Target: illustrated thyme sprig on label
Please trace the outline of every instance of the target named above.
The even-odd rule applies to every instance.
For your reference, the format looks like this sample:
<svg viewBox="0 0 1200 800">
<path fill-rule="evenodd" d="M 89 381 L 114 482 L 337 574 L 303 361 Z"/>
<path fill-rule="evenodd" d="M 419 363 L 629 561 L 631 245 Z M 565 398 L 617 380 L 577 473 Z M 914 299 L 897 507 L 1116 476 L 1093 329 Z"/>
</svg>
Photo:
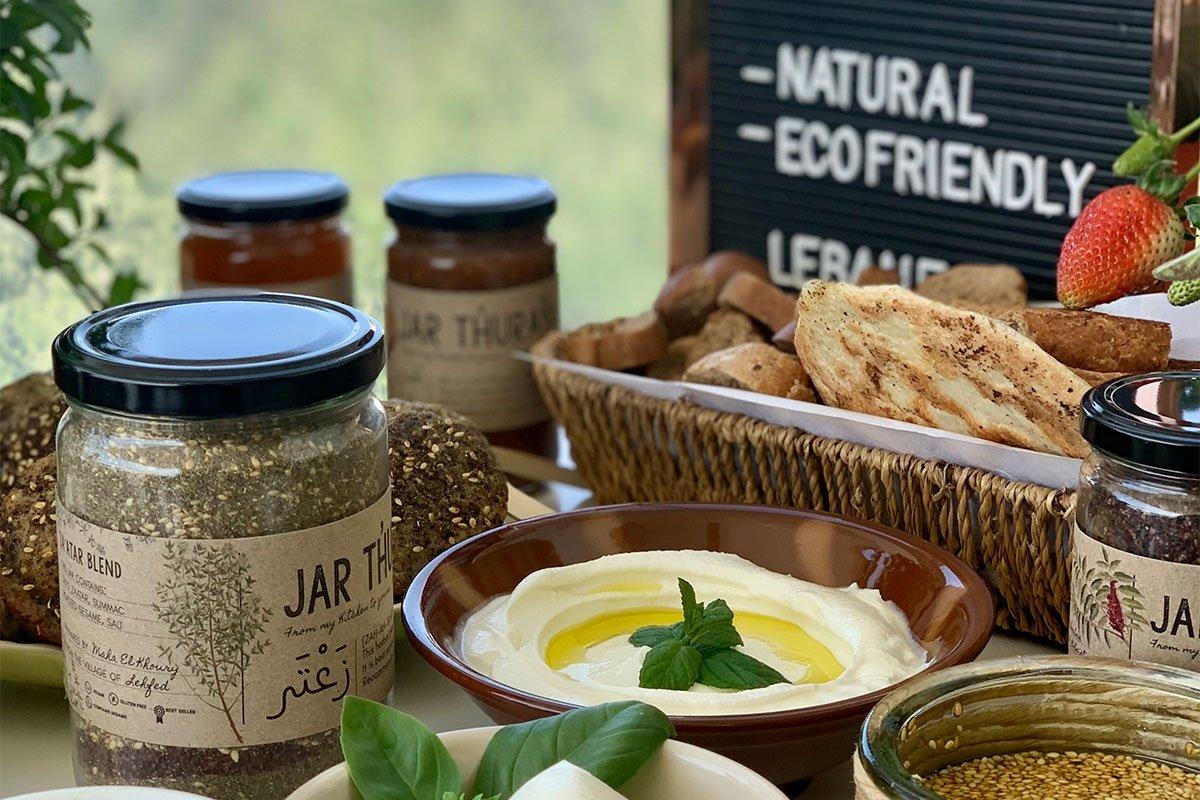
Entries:
<svg viewBox="0 0 1200 800">
<path fill-rule="evenodd" d="M 758 688 L 788 681 L 783 675 L 768 665 L 734 648 L 744 642 L 733 624 L 734 614 L 724 599 L 715 599 L 704 605 L 697 601 L 694 589 L 686 580 L 678 578 L 684 620 L 669 626 L 646 626 L 635 631 L 628 639 L 632 645 L 651 648 L 644 658 L 639 675 L 639 686 L 646 688 L 685 690 L 698 683 L 716 688 L 740 690 Z"/>
</svg>

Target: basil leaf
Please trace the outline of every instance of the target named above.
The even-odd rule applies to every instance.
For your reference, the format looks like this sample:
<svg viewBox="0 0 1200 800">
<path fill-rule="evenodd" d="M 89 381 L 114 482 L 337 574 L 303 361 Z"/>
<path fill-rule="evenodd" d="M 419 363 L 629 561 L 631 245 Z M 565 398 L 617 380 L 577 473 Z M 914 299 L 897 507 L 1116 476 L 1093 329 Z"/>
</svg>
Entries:
<svg viewBox="0 0 1200 800">
<path fill-rule="evenodd" d="M 351 778 L 364 800 L 427 800 L 443 797 L 447 792 L 456 797 L 461 790 L 461 780 L 456 764 L 438 737 L 416 719 L 393 708 L 357 696 L 347 696 L 343 702 L 341 718 L 341 746 Z"/>
<path fill-rule="evenodd" d="M 690 643 L 706 652 L 706 649 L 724 649 L 743 644 L 742 638 L 733 625 L 734 614 L 723 599 L 712 600 L 704 609 L 701 620 L 689 634 Z"/>
<path fill-rule="evenodd" d="M 697 602 L 694 589 L 691 584 L 682 578 L 677 578 L 680 591 L 683 611 L 683 626 L 685 635 L 690 635 L 693 629 L 702 622 L 703 606 Z"/>
<path fill-rule="evenodd" d="M 712 687 L 737 690 L 759 688 L 779 683 L 788 683 L 787 679 L 780 673 L 768 665 L 740 651 L 729 649 L 725 649 L 705 655 L 699 676 L 699 682 Z"/>
<path fill-rule="evenodd" d="M 616 790 L 633 776 L 667 738 L 674 736 L 675 731 L 668 718 L 658 709 L 639 702 L 625 701 L 578 709 L 557 716 L 504 727 L 495 734 L 482 757 L 472 791 L 487 797 L 493 796 L 506 800 L 524 783 L 558 761 L 566 760 L 585 770 Z"/>
<path fill-rule="evenodd" d="M 635 646 L 644 647 L 652 647 L 664 641 L 683 638 L 683 626 L 681 622 L 670 626 L 646 626 L 638 629 L 631 634 L 628 641 Z"/>
<path fill-rule="evenodd" d="M 685 690 L 691 687 L 696 681 L 699 675 L 703 658 L 698 650 L 680 640 L 672 638 L 661 642 L 653 647 L 645 656 L 639 674 L 639 686 L 646 688 Z"/>
</svg>

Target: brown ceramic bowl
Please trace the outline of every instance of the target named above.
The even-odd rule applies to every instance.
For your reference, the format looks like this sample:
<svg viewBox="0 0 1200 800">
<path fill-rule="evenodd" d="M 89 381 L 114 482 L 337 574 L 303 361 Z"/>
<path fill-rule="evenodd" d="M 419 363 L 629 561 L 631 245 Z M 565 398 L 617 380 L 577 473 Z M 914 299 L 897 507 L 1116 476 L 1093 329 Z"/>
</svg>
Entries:
<svg viewBox="0 0 1200 800">
<path fill-rule="evenodd" d="M 984 581 L 959 559 L 933 545 L 880 526 L 826 514 L 753 506 L 690 504 L 647 504 L 603 507 L 541 517 L 505 525 L 465 541 L 435 558 L 415 579 L 403 601 L 403 622 L 416 649 L 435 669 L 467 691 L 490 718 L 503 724 L 559 713 L 574 706 L 514 689 L 473 670 L 459 656 L 455 638 L 465 617 L 491 597 L 511 592 L 524 577 L 539 569 L 583 562 L 617 552 L 686 549 L 735 553 L 767 569 L 823 585 L 839 587 L 853 583 L 877 589 L 905 613 L 916 636 L 932 657 L 922 674 L 973 660 L 988 641 L 994 618 L 993 602 Z M 797 789 L 813 776 L 849 758 L 865 714 L 894 686 L 851 699 L 790 711 L 739 715 L 672 717 L 680 739 L 734 759 L 788 788 Z"/>
</svg>

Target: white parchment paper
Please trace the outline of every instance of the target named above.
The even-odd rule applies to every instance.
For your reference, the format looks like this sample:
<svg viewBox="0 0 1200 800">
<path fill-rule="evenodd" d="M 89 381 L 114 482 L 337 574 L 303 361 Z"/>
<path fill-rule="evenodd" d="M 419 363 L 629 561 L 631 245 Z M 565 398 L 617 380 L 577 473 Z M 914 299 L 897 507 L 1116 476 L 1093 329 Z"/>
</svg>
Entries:
<svg viewBox="0 0 1200 800">
<path fill-rule="evenodd" d="M 536 363 L 543 363 L 659 399 L 686 400 L 704 408 L 739 414 L 773 424 L 792 427 L 812 434 L 911 455 L 990 471 L 1008 479 L 1058 489 L 1076 489 L 1081 463 L 1078 459 L 1026 450 L 942 430 L 826 406 L 714 386 L 658 380 L 521 353 L 517 357 Z M 1094 309 L 1103 313 L 1168 322 L 1172 325 L 1172 358 L 1200 360 L 1200 303 L 1180 308 L 1169 305 L 1165 293 L 1124 298 Z"/>
</svg>

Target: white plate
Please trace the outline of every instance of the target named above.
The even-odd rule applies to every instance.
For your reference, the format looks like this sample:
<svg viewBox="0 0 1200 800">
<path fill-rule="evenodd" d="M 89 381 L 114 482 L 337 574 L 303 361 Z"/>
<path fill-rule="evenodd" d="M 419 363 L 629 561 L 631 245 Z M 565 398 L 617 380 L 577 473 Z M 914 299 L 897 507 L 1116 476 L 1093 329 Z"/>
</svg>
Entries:
<svg viewBox="0 0 1200 800">
<path fill-rule="evenodd" d="M 735 762 L 695 746 L 672 740 L 665 743 L 659 750 L 620 791 L 629 800 L 786 800 L 785 796 L 764 778 Z M 468 789 L 474 777 L 474 772 L 487 745 L 498 728 L 486 727 L 444 733 L 439 736 L 453 757 Z M 360 800 L 342 763 L 322 773 L 295 791 L 287 800 Z"/>
<path fill-rule="evenodd" d="M 107 787 L 83 787 L 52 790 L 16 796 L 10 800 L 208 800 L 202 796 L 165 789 L 111 786 Z"/>
</svg>

